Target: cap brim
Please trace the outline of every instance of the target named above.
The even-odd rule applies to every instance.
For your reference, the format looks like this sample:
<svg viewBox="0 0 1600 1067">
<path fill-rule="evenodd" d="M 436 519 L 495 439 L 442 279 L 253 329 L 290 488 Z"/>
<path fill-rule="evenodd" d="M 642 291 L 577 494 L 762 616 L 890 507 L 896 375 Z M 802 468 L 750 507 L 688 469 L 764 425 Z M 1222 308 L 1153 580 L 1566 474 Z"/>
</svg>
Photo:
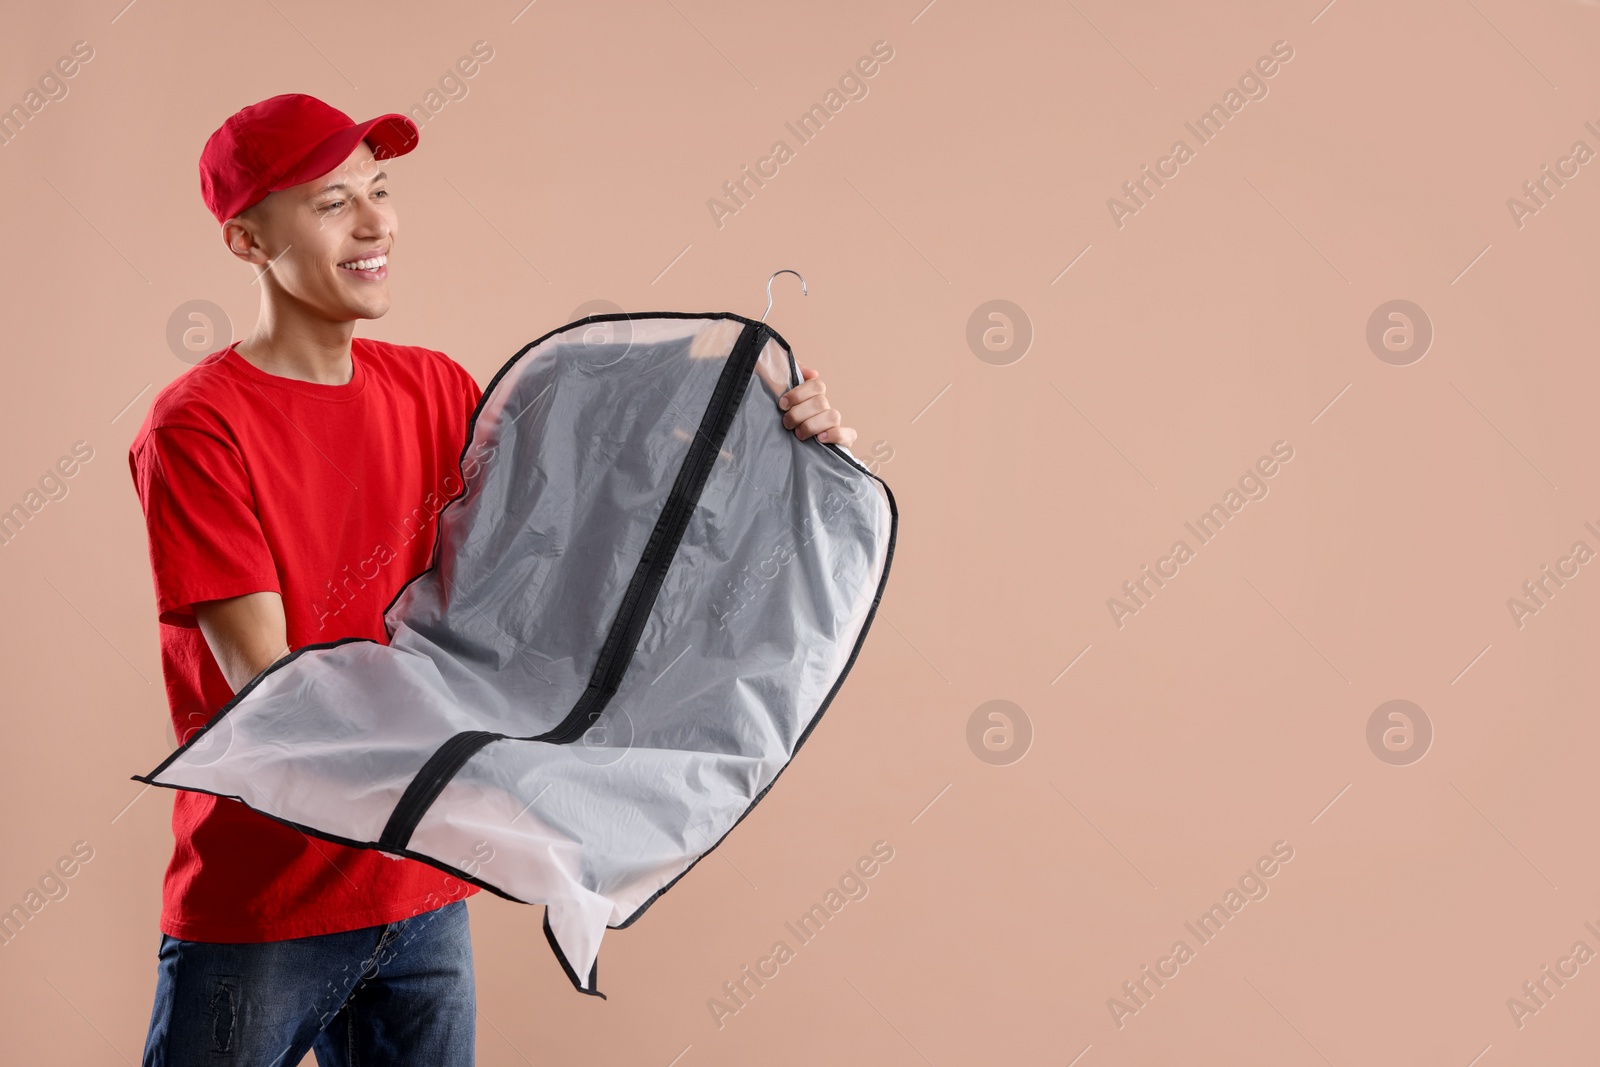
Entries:
<svg viewBox="0 0 1600 1067">
<path fill-rule="evenodd" d="M 409 153 L 419 142 L 419 129 L 409 117 L 395 113 L 390 113 L 336 132 L 323 141 L 271 185 L 271 191 L 280 191 L 320 177 L 341 165 L 364 139 L 369 143 L 376 159 L 391 158 Z"/>
</svg>

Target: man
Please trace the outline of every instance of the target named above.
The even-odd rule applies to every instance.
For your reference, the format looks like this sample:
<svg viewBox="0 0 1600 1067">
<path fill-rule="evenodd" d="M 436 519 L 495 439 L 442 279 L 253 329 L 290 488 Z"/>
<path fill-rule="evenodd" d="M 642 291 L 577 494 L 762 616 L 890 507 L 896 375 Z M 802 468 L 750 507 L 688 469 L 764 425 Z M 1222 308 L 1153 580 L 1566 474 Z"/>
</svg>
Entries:
<svg viewBox="0 0 1600 1067">
<path fill-rule="evenodd" d="M 314 97 L 288 93 L 242 109 L 210 137 L 200 159 L 201 191 L 231 254 L 254 267 L 261 292 L 259 319 L 250 336 L 210 355 L 159 392 L 129 451 L 131 472 L 146 516 L 169 704 L 178 739 L 185 740 L 258 673 L 297 647 L 349 637 L 388 640 L 381 614 L 407 580 L 430 565 L 438 509 L 457 482 L 459 459 L 481 391 L 467 371 L 441 352 L 354 337 L 355 321 L 382 317 L 391 306 L 386 281 L 399 230 L 383 163 L 416 147 L 418 130 L 406 117 L 392 113 L 360 124 Z M 428 865 L 316 839 L 225 798 L 180 791 L 173 802 L 174 851 L 165 876 L 157 988 L 144 1064 L 294 1065 L 313 1047 L 319 1064 L 471 1064 L 474 1056 L 475 1002 L 466 898 L 477 889 Z M 801 439 L 854 443 L 815 370 L 803 367 L 805 381 L 780 398 L 783 424 Z"/>
</svg>

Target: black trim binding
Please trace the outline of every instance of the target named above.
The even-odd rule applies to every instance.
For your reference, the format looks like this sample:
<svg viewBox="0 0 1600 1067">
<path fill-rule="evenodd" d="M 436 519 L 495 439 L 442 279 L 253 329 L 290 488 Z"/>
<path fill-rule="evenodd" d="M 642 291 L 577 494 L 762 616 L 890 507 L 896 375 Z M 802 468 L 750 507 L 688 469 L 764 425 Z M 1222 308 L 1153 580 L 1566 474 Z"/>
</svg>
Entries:
<svg viewBox="0 0 1600 1067">
<path fill-rule="evenodd" d="M 294 661 L 302 655 L 313 651 L 331 649 L 346 644 L 358 642 L 375 643 L 371 639 L 351 636 L 331 641 L 304 645 L 271 664 L 248 682 L 199 729 L 192 734 L 153 770 L 146 775 L 132 775 L 130 779 L 153 785 L 164 785 L 154 780 L 193 745 L 197 743 L 224 718 L 225 714 L 241 701 L 270 674 Z"/>
<path fill-rule="evenodd" d="M 576 988 L 581 992 L 608 1000 L 605 994 L 600 992 L 597 987 L 598 977 L 598 956 L 592 964 L 587 986 L 581 981 L 560 947 L 549 921 L 549 909 L 547 905 L 543 921 L 543 933 L 555 954 L 561 967 Z"/>
<path fill-rule="evenodd" d="M 402 809 L 418 804 L 423 811 L 434 800 L 460 766 L 489 743 L 505 736 L 484 731 L 468 731 L 451 738 L 430 757 L 423 771 L 433 768 L 435 773 L 425 779 L 422 771 L 415 777 L 398 803 L 379 841 L 358 841 L 317 829 L 251 806 L 240 797 L 204 789 L 174 785 L 156 780 L 163 772 L 192 746 L 198 742 L 269 675 L 307 653 L 362 641 L 379 643 L 367 638 L 345 637 L 333 641 L 304 645 L 271 664 L 247 683 L 198 730 L 148 774 L 130 776 L 132 780 L 177 791 L 190 791 L 236 801 L 265 816 L 307 835 L 351 848 L 379 850 L 420 862 L 514 903 L 533 904 L 481 878 L 463 871 L 455 865 L 409 848 L 409 838 L 416 825 L 412 821 L 403 841 L 398 838 L 403 823 L 395 819 Z M 695 313 L 677 312 L 617 313 L 589 316 L 550 331 L 524 346 L 498 371 L 484 388 L 469 421 L 465 440 L 458 461 L 458 468 L 464 468 L 467 455 L 475 439 L 478 419 L 498 384 L 527 353 L 553 336 L 581 326 L 599 322 L 640 319 L 695 319 L 740 321 L 746 325 L 728 360 L 730 368 L 742 355 L 750 361 L 744 372 L 746 390 L 756 361 L 768 340 L 776 340 L 787 352 L 791 366 L 791 388 L 801 380 L 791 347 L 777 332 L 764 323 L 730 312 Z M 725 840 L 765 797 L 804 744 L 839 691 L 861 651 L 886 587 L 895 549 L 898 527 L 898 510 L 892 493 L 886 483 L 841 446 L 819 442 L 812 437 L 808 443 L 814 442 L 878 483 L 883 489 L 890 511 L 890 526 L 883 571 L 870 608 L 863 622 L 851 652 L 833 686 L 797 740 L 790 758 L 723 836 L 642 904 L 623 922 L 608 929 L 621 929 L 630 926 L 641 917 L 650 906 Z M 405 582 L 382 612 L 385 618 L 412 584 L 434 570 L 438 566 L 444 512 L 468 492 L 464 476 L 461 490 L 442 507 L 436 517 L 435 542 L 429 565 Z M 563 970 L 578 991 L 606 999 L 597 989 L 598 961 L 592 966 L 586 988 L 557 942 L 550 926 L 547 906 L 543 926 L 545 934 Z M 708 454 L 714 461 L 745 388 L 739 389 L 736 397 L 727 403 L 727 416 Z M 522 740 L 547 740 L 553 734 L 583 719 L 575 718 L 589 692 L 586 688 L 585 694 L 564 721 L 548 734 Z M 725 382 L 732 381 L 726 366 L 707 412 L 707 419 L 720 398 L 729 401 L 722 391 Z M 650 604 L 643 607 L 641 615 L 646 617 L 661 584 L 658 579 L 650 593 Z M 693 490 L 696 502 L 712 463 L 706 462 L 706 475 L 699 478 Z M 673 552 L 664 554 L 664 561 L 669 563 L 683 532 L 681 528 L 672 539 Z M 749 352 L 741 354 L 740 346 L 761 335 L 761 344 L 751 344 Z M 589 688 L 594 688 L 605 658 L 604 651 Z M 627 612 L 620 611 L 613 623 L 613 634 Z M 658 519 L 657 530 L 652 533 L 651 544 L 655 543 L 662 524 Z M 689 464 L 687 458 L 679 473 L 680 483 Z M 440 777 L 437 790 L 432 789 L 431 778 Z M 449 763 L 457 761 L 456 766 L 445 773 Z M 701 428 L 703 434 L 708 432 L 704 419 Z M 679 484 L 675 483 L 673 493 L 678 492 Z M 640 581 L 637 569 L 634 582 Z M 650 556 L 648 545 L 644 556 Z M 570 739 L 581 736 L 581 730 Z M 629 595 L 635 587 L 630 584 Z M 685 511 L 692 514 L 692 506 Z"/>
<path fill-rule="evenodd" d="M 624 921 L 610 929 L 622 929 L 630 926 L 661 896 L 722 843 L 766 795 L 793 761 L 840 689 L 856 660 L 872 623 L 884 592 L 892 562 L 897 534 L 898 514 L 896 502 L 886 483 L 837 446 L 827 445 L 855 466 L 864 471 L 882 486 L 889 506 L 891 519 L 889 539 L 886 548 L 883 574 L 850 655 L 834 684 L 797 740 L 789 759 L 722 837 L 702 853 L 681 872 L 644 902 Z"/>
</svg>

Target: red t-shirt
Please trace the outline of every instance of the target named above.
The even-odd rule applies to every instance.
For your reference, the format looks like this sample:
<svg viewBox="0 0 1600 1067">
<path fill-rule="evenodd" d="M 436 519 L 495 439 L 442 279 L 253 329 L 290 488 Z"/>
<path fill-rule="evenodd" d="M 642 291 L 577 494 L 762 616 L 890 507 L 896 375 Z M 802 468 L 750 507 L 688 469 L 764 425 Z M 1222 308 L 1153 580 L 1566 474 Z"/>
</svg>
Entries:
<svg viewBox="0 0 1600 1067">
<path fill-rule="evenodd" d="M 439 509 L 461 490 L 459 463 L 470 417 L 482 391 L 465 369 L 440 352 L 355 337 L 352 343 L 353 377 L 346 385 L 317 384 L 267 374 L 229 348 L 210 355 L 159 392 L 129 450 L 130 469 L 145 513 L 159 618 L 162 666 L 176 737 L 186 739 L 234 695 L 194 619 L 194 603 L 262 591 L 281 593 L 290 649 L 352 636 L 388 643 L 382 612 L 406 582 L 430 565 Z M 177 790 L 171 819 L 176 845 L 165 876 L 160 930 L 179 939 L 228 943 L 272 941 L 348 930 L 394 921 L 478 892 L 476 888 L 428 865 L 317 839 L 251 810 L 236 800 Z"/>
</svg>

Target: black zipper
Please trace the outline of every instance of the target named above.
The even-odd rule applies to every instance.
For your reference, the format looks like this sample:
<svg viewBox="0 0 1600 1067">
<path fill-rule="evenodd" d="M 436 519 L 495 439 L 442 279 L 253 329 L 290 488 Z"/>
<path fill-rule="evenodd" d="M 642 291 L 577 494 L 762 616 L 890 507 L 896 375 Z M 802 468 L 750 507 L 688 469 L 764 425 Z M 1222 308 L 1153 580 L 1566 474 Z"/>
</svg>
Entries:
<svg viewBox="0 0 1600 1067">
<path fill-rule="evenodd" d="M 568 715 L 553 730 L 529 739 L 564 745 L 578 739 L 595 722 L 615 693 L 635 653 L 637 643 L 730 426 L 733 414 L 748 388 L 755 363 L 766 340 L 765 327 L 758 323 L 746 325 L 732 350 L 666 502 L 639 561 L 586 688 Z"/>
<path fill-rule="evenodd" d="M 615 694 L 636 651 L 637 644 L 738 407 L 750 385 L 755 365 L 771 333 L 762 323 L 747 321 L 720 375 L 701 422 L 641 556 L 584 692 L 561 722 L 547 733 L 515 739 L 568 745 L 580 738 L 596 721 Z M 487 744 L 509 736 L 487 731 L 464 731 L 445 741 L 414 776 L 388 820 L 379 843 L 386 850 L 403 849 L 426 811 L 464 764 Z"/>
<path fill-rule="evenodd" d="M 422 817 L 447 784 L 467 761 L 490 742 L 504 738 L 504 734 L 486 731 L 465 731 L 454 735 L 442 744 L 415 775 L 394 808 L 378 841 L 380 849 L 395 852 L 405 848 Z"/>
</svg>

